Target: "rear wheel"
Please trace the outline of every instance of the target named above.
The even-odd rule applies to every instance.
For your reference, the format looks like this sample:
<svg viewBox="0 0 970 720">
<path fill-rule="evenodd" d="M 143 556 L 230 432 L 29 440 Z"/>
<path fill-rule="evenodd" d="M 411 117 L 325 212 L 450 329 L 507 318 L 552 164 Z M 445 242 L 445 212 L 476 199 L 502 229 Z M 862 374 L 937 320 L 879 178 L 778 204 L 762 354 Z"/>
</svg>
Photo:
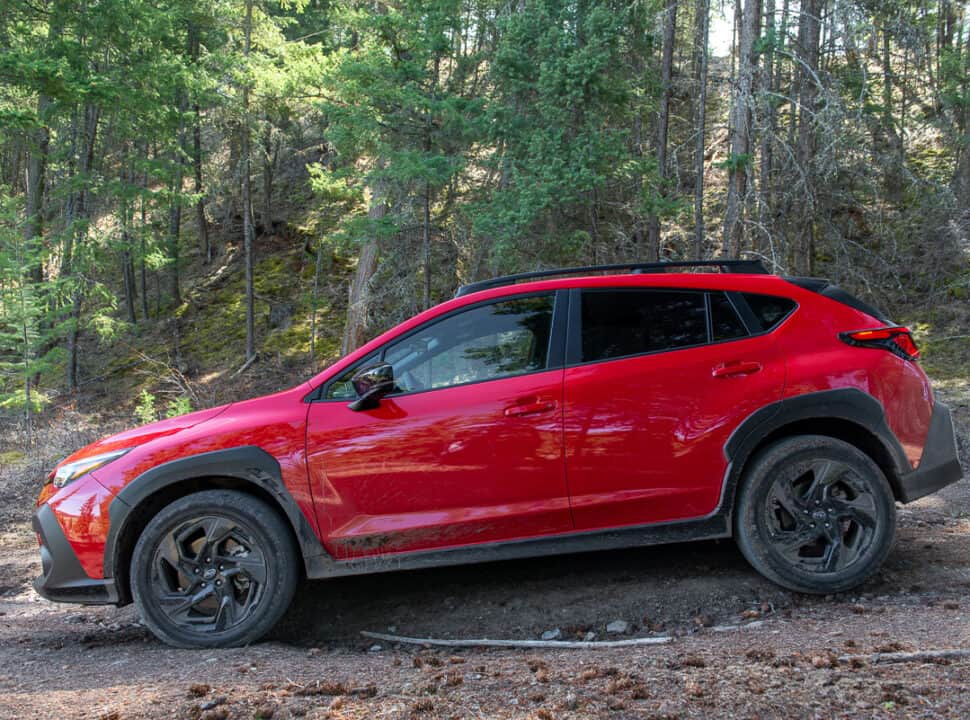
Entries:
<svg viewBox="0 0 970 720">
<path fill-rule="evenodd" d="M 223 647 L 243 645 L 254 642 L 270 630 L 290 605 L 298 579 L 297 554 L 289 531 L 277 513 L 261 501 L 243 493 L 219 490 L 195 493 L 171 503 L 149 522 L 135 546 L 130 572 L 134 600 L 146 625 L 159 639 L 178 647 Z"/>
<path fill-rule="evenodd" d="M 744 476 L 735 519 L 735 536 L 742 552 L 753 567 L 770 579 L 789 589 L 820 594 L 847 590 L 860 584 L 876 572 L 890 552 L 895 536 L 895 507 L 892 492 L 882 471 L 870 457 L 848 443 L 825 436 L 798 436 L 777 442 L 760 453 Z"/>
</svg>

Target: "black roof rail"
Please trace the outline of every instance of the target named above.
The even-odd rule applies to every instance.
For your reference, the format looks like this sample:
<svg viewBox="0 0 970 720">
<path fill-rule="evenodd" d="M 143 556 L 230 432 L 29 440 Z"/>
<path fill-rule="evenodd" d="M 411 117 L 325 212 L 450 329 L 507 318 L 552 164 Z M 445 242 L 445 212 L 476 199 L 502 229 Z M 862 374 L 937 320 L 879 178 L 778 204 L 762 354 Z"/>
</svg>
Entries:
<svg viewBox="0 0 970 720">
<path fill-rule="evenodd" d="M 483 290 L 514 284 L 519 281 L 561 276 L 611 271 L 627 271 L 634 274 L 642 273 L 661 272 L 674 268 L 703 267 L 714 267 L 725 273 L 768 274 L 767 270 L 759 260 L 726 260 L 683 261 L 598 265 L 551 269 L 508 275 L 463 285 L 458 288 L 455 297 L 459 297 Z"/>
</svg>

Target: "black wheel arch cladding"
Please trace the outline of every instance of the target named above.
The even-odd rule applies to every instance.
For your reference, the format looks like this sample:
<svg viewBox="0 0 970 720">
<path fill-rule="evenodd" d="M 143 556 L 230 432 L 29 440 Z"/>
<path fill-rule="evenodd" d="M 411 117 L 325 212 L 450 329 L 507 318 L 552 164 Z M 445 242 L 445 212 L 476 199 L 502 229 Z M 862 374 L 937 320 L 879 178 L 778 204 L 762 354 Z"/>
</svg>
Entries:
<svg viewBox="0 0 970 720">
<path fill-rule="evenodd" d="M 843 427 L 852 427 L 866 433 L 863 438 L 870 447 L 858 448 L 868 455 L 880 455 L 872 458 L 885 473 L 895 496 L 901 496 L 900 477 L 912 470 L 902 446 L 888 425 L 883 407 L 876 398 L 856 388 L 842 388 L 801 394 L 767 405 L 751 414 L 734 430 L 723 449 L 729 462 L 729 478 L 724 491 L 730 491 L 731 508 L 744 469 L 757 450 L 774 437 L 780 439 L 790 434 L 798 434 L 798 427 L 815 422 L 839 423 Z M 813 427 L 803 432 L 825 435 L 843 439 L 838 432 Z M 859 443 L 848 441 L 855 446 Z"/>
<path fill-rule="evenodd" d="M 237 482 L 231 489 L 251 489 L 265 498 L 269 498 L 286 519 L 302 555 L 308 574 L 318 559 L 329 558 L 312 527 L 285 486 L 278 461 L 263 449 L 253 446 L 243 446 L 189 456 L 155 466 L 130 482 L 119 492 L 109 507 L 110 524 L 104 552 L 104 566 L 106 578 L 126 575 L 126 549 L 129 554 L 138 538 L 132 523 L 138 524 L 139 510 L 155 496 L 181 484 L 213 479 L 213 485 L 203 484 L 200 489 L 218 489 L 217 479 L 230 479 Z"/>
</svg>

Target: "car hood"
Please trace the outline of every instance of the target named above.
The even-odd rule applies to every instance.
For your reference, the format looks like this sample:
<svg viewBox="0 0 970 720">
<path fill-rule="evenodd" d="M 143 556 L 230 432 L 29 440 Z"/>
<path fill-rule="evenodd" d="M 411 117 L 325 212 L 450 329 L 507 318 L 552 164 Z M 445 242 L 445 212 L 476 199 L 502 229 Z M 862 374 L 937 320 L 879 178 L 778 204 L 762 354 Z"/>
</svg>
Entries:
<svg viewBox="0 0 970 720">
<path fill-rule="evenodd" d="M 215 418 L 230 408 L 232 404 L 220 406 L 190 413 L 141 426 L 103 438 L 79 450 L 58 463 L 54 470 L 66 463 L 109 452 L 141 445 L 158 438 L 168 436 Z"/>
</svg>

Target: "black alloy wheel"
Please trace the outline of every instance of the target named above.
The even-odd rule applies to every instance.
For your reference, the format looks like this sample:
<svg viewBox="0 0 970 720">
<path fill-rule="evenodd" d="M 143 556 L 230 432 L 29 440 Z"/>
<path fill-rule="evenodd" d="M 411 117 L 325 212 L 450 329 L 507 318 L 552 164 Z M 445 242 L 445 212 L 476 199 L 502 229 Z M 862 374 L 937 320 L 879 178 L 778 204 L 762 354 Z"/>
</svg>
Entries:
<svg viewBox="0 0 970 720">
<path fill-rule="evenodd" d="M 829 573 L 843 570 L 866 555 L 875 537 L 878 514 L 875 490 L 850 464 L 835 460 L 808 460 L 785 473 L 779 473 L 769 490 L 765 504 L 763 522 L 773 549 L 793 565 L 808 572 Z"/>
<path fill-rule="evenodd" d="M 828 436 L 804 435 L 784 439 L 765 448 L 748 464 L 741 482 L 734 521 L 735 536 L 742 553 L 755 569 L 782 586 L 798 591 L 821 594 L 845 591 L 862 583 L 876 572 L 890 552 L 895 538 L 896 513 L 892 491 L 882 470 L 868 455 L 849 443 Z"/>
<path fill-rule="evenodd" d="M 270 630 L 290 605 L 299 576 L 298 555 L 292 534 L 279 512 L 255 497 L 236 491 L 215 490 L 196 493 L 182 498 L 163 508 L 147 525 L 136 544 L 131 563 L 130 576 L 134 600 L 146 625 L 159 639 L 177 647 L 229 647 L 253 643 Z"/>
<path fill-rule="evenodd" d="M 242 523 L 219 515 L 205 515 L 180 524 L 166 534 L 157 546 L 152 562 L 152 591 L 159 606 L 173 624 L 184 629 L 222 631 L 229 630 L 245 620 L 258 604 L 266 584 L 267 564 L 265 554 L 254 539 L 254 531 Z"/>
</svg>

